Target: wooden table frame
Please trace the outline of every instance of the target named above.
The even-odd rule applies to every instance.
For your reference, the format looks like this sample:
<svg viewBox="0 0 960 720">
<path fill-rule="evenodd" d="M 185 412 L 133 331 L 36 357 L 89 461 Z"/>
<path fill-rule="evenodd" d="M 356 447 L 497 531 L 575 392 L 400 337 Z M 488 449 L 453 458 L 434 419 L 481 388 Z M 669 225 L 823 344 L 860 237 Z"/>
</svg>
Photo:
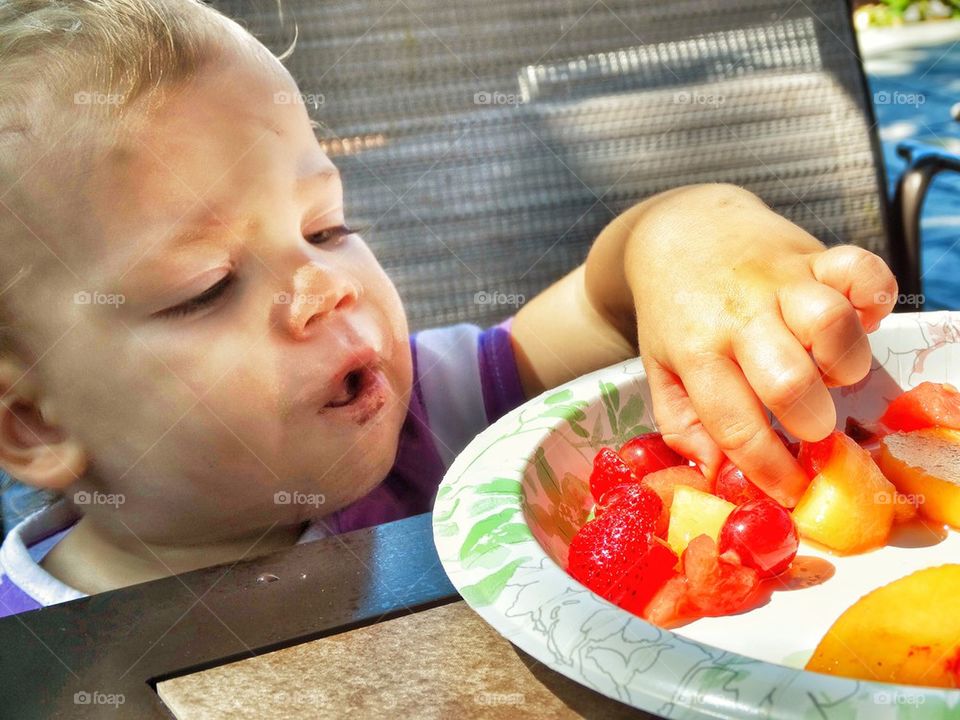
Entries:
<svg viewBox="0 0 960 720">
<path fill-rule="evenodd" d="M 433 543 L 430 514 L 423 515 L 302 545 L 278 553 L 238 563 L 216 566 L 0 619 L 0 718 L 71 718 L 98 717 L 173 718 L 154 690 L 158 681 L 455 601 L 460 598 L 444 573 Z"/>
</svg>

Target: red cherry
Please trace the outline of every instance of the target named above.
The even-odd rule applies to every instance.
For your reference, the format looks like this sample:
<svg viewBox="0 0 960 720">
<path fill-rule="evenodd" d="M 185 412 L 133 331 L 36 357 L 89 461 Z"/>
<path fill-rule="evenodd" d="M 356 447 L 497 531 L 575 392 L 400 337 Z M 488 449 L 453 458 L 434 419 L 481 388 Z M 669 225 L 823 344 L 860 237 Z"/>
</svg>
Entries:
<svg viewBox="0 0 960 720">
<path fill-rule="evenodd" d="M 593 467 L 589 481 L 591 493 L 595 501 L 599 501 L 605 492 L 623 483 L 635 483 L 639 480 L 634 475 L 630 468 L 618 454 L 610 448 L 602 448 L 594 458 Z"/>
<path fill-rule="evenodd" d="M 844 433 L 834 431 L 824 439 L 815 442 L 801 441 L 798 461 L 809 477 L 813 478 L 827 465 L 834 451 L 835 444 Z"/>
<path fill-rule="evenodd" d="M 729 551 L 734 551 L 740 559 L 744 566 L 756 569 L 762 577 L 771 577 L 786 570 L 797 553 L 799 542 L 798 534 L 792 517 L 786 509 L 771 499 L 767 498 L 748 502 L 736 508 L 728 517 L 719 533 L 718 550 L 721 555 Z"/>
<path fill-rule="evenodd" d="M 715 494 L 720 497 L 736 505 L 741 505 L 750 501 L 770 498 L 767 494 L 745 477 L 742 471 L 727 458 L 720 468 L 715 485 Z"/>
<path fill-rule="evenodd" d="M 620 457 L 627 463 L 638 479 L 642 479 L 646 474 L 674 466 L 687 464 L 686 460 L 667 446 L 659 433 L 652 432 L 636 436 L 625 443 L 619 450 Z"/>
</svg>

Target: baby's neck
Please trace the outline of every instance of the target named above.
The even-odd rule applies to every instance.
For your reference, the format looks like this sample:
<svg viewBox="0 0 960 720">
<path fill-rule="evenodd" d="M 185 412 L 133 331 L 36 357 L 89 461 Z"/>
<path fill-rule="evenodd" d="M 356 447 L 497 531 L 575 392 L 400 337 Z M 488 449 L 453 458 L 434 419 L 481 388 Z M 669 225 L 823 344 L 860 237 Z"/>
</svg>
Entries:
<svg viewBox="0 0 960 720">
<path fill-rule="evenodd" d="M 88 517 L 82 517 L 77 524 L 42 560 L 41 565 L 48 572 L 66 584 L 90 595 L 213 565 L 240 561 L 295 545 L 303 530 L 299 525 L 275 528 L 263 534 L 243 538 L 192 546 L 151 544 L 143 542 L 131 535 L 129 543 L 118 543 L 115 539 L 98 529 Z"/>
</svg>

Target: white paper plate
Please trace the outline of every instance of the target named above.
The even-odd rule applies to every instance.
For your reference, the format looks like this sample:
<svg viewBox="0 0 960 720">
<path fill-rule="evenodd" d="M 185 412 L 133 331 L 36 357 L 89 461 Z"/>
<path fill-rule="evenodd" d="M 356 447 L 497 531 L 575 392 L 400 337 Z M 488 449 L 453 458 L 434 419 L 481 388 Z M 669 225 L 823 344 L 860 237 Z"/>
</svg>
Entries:
<svg viewBox="0 0 960 720">
<path fill-rule="evenodd" d="M 701 619 L 671 632 L 656 627 L 593 594 L 565 573 L 567 545 L 593 505 L 587 484 L 594 454 L 603 446 L 618 446 L 634 435 L 653 428 L 645 374 L 639 360 L 631 360 L 582 377 L 527 402 L 476 437 L 450 467 L 440 488 L 434 510 L 434 535 L 440 558 L 451 580 L 470 605 L 503 636 L 550 667 L 610 697 L 669 718 L 863 718 L 869 720 L 960 717 L 960 691 L 881 684 L 812 673 L 801 669 L 828 628 L 844 610 L 869 591 L 924 567 L 960 561 L 960 534 L 952 531 L 936 544 L 928 533 L 897 533 L 887 547 L 864 555 L 839 558 L 801 544 L 800 556 L 825 558 L 834 568 L 834 576 L 818 586 L 774 593 L 766 605 L 741 615 Z M 960 313 L 927 313 L 890 316 L 870 338 L 875 360 L 869 376 L 856 386 L 835 391 L 839 427 L 849 415 L 864 420 L 877 419 L 891 398 L 925 380 L 960 383 Z M 944 612 L 960 612 L 960 598 L 943 598 Z"/>
</svg>

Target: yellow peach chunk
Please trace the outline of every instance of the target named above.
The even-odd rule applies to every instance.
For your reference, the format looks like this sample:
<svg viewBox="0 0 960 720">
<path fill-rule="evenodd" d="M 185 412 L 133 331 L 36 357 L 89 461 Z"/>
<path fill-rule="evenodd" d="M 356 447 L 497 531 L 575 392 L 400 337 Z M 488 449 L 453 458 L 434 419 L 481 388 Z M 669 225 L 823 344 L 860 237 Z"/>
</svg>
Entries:
<svg viewBox="0 0 960 720">
<path fill-rule="evenodd" d="M 694 537 L 705 534 L 717 541 L 719 533 L 728 516 L 736 508 L 733 504 L 714 495 L 685 485 L 678 485 L 675 489 L 671 506 L 667 542 L 679 557 Z"/>
<path fill-rule="evenodd" d="M 865 551 L 884 544 L 891 530 L 894 514 L 894 486 L 886 479 L 872 459 L 869 453 L 844 434 L 836 432 L 829 439 L 829 451 L 822 465 L 793 512 L 793 518 L 801 536 L 819 543 L 841 554 L 851 554 Z"/>
<path fill-rule="evenodd" d="M 806 668 L 812 671 L 882 682 L 957 688 L 960 671 L 960 613 L 945 611 L 944 600 L 960 597 L 960 565 L 950 564 L 921 570 L 871 592 L 847 609 L 831 627 L 816 649 Z"/>
</svg>

